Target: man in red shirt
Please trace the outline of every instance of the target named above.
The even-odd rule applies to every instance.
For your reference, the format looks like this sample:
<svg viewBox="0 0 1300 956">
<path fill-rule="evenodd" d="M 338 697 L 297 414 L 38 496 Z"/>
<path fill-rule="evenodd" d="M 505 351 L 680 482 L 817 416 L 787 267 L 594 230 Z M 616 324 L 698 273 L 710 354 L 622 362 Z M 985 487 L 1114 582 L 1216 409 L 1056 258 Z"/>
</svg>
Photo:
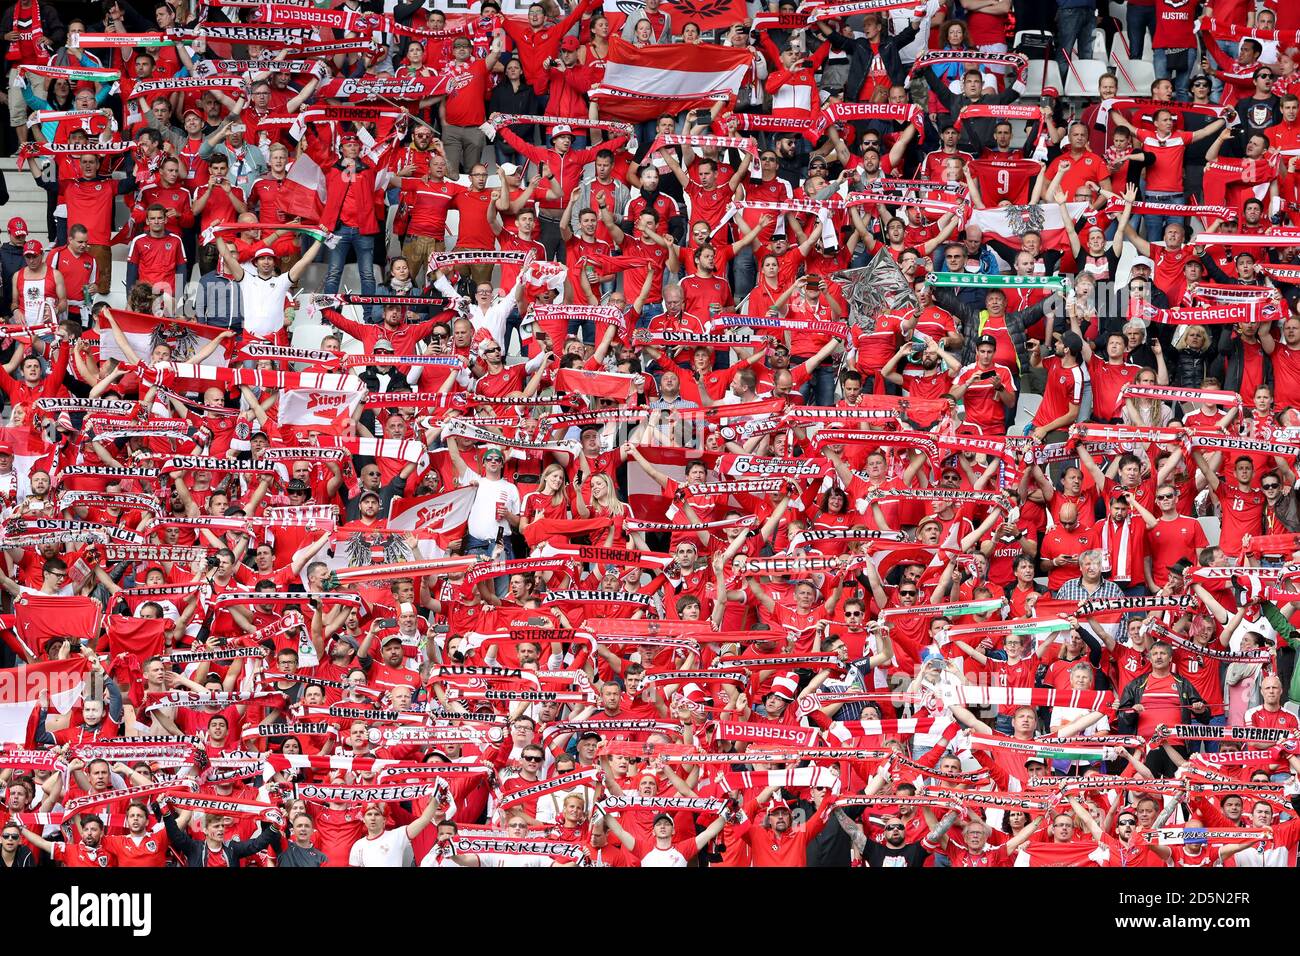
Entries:
<svg viewBox="0 0 1300 956">
<path fill-rule="evenodd" d="M 664 311 L 662 285 L 665 271 L 678 272 L 680 265 L 676 242 L 659 234 L 657 213 L 651 209 L 646 209 L 637 216 L 635 233 L 629 236 L 614 222 L 607 224 L 613 241 L 627 261 L 627 267 L 624 271 L 624 289 L 639 289 L 644 281 L 647 269 L 653 274 L 650 291 L 637 323 L 638 328 L 647 328 L 651 320 Z"/>
<path fill-rule="evenodd" d="M 1261 533 L 1265 500 L 1255 481 L 1253 460 L 1247 455 L 1238 456 L 1233 463 L 1233 479 L 1221 481 L 1217 473 L 1223 454 L 1219 452 L 1213 456 L 1213 467 L 1199 450 L 1193 450 L 1193 457 L 1215 501 L 1219 504 L 1221 519 L 1219 546 L 1228 555 L 1242 555 L 1244 548 L 1242 540 L 1245 535 L 1256 535 Z"/>
<path fill-rule="evenodd" d="M 718 163 L 710 159 L 701 159 L 691 167 L 698 179 L 692 179 L 677 161 L 669 148 L 658 151 L 680 184 L 689 203 L 689 217 L 691 222 L 704 221 L 708 223 L 711 231 L 717 228 L 726 212 L 729 205 L 736 197 L 737 190 L 747 176 L 752 159 L 749 153 L 743 154 L 742 161 L 726 182 L 718 182 Z"/>
<path fill-rule="evenodd" d="M 1145 579 L 1147 587 L 1152 594 L 1157 593 L 1169 580 L 1169 568 L 1182 560 L 1195 564 L 1200 550 L 1209 544 L 1200 522 L 1195 518 L 1180 515 L 1178 511 L 1178 492 L 1172 485 L 1161 485 L 1156 489 L 1155 500 L 1160 513 L 1158 521 L 1146 531 Z"/>
<path fill-rule="evenodd" d="M 168 209 L 160 203 L 149 205 L 145 216 L 147 232 L 133 239 L 128 249 L 126 284 L 129 292 L 139 282 L 145 282 L 155 294 L 160 292 L 172 296 L 184 285 L 186 261 L 180 236 L 168 231 Z"/>
<path fill-rule="evenodd" d="M 1292 316 L 1283 321 L 1281 343 L 1271 337 L 1261 337 L 1262 349 L 1270 358 L 1273 371 L 1273 388 L 1276 407 L 1300 407 L 1300 317 Z"/>
<path fill-rule="evenodd" d="M 492 45 L 486 59 L 471 59 L 472 45 L 469 36 L 458 36 L 452 42 L 452 61 L 442 72 L 451 75 L 450 92 L 439 104 L 443 146 L 448 174 L 452 179 L 458 178 L 462 169 L 471 169 L 480 162 L 487 138 L 480 128 L 486 121 L 485 105 L 489 92 L 489 74 L 500 72 L 499 57 L 504 45 L 505 31 L 495 30 Z"/>
<path fill-rule="evenodd" d="M 463 188 L 453 197 L 450 207 L 459 213 L 459 223 L 455 246 L 460 250 L 493 250 L 496 245 L 496 238 L 489 222 L 488 210 L 495 200 L 495 192 L 486 188 L 487 170 L 485 165 L 479 162 L 472 165 L 470 172 L 470 188 Z M 468 270 L 475 286 L 490 283 L 493 263 L 479 263 L 469 265 Z M 417 277 L 428 263 L 411 261 L 410 265 L 413 277 Z"/>
<path fill-rule="evenodd" d="M 431 252 L 445 250 L 447 214 L 452 202 L 466 187 L 447 178 L 448 164 L 443 157 L 435 155 L 429 161 L 427 172 L 423 178 L 402 178 L 399 183 L 403 201 L 410 211 L 409 219 L 402 247 L 403 254 L 414 271 L 426 265 Z"/>
<path fill-rule="evenodd" d="M 539 2 L 529 5 L 526 25 L 513 18 L 505 18 L 502 25 L 508 37 L 514 44 L 526 78 L 538 96 L 545 95 L 549 82 L 548 63 L 557 56 L 563 38 L 587 13 L 600 7 L 603 0 L 587 0 L 576 5 L 562 21 L 549 27 L 545 25 L 545 9 Z"/>
<path fill-rule="evenodd" d="M 1006 430 L 1006 409 L 1016 407 L 1017 395 L 1013 377 L 1009 368 L 994 361 L 997 350 L 997 340 L 991 335 L 980 336 L 976 346 L 976 362 L 961 369 L 954 380 L 952 396 L 964 402 L 964 421 L 978 426 L 984 435 L 1004 435 Z"/>
<path fill-rule="evenodd" d="M 47 263 L 63 276 L 69 314 L 75 318 L 81 318 L 87 286 L 95 286 L 97 277 L 96 261 L 89 251 L 88 231 L 84 225 L 75 222 L 68 229 L 68 240 L 66 245 L 58 246 L 51 250 Z"/>
</svg>

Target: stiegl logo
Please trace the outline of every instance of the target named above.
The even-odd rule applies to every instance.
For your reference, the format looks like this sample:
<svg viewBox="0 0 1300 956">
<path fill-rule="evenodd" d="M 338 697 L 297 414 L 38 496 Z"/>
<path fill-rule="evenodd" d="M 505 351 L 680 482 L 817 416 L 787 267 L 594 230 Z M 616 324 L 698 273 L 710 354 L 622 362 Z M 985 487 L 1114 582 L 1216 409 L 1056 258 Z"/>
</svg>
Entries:
<svg viewBox="0 0 1300 956">
<path fill-rule="evenodd" d="M 149 936 L 152 928 L 151 914 L 152 902 L 150 893 L 118 893 L 82 892 L 74 884 L 68 893 L 56 893 L 51 896 L 50 925 L 57 928 L 92 928 L 129 927 L 136 937 Z"/>
</svg>

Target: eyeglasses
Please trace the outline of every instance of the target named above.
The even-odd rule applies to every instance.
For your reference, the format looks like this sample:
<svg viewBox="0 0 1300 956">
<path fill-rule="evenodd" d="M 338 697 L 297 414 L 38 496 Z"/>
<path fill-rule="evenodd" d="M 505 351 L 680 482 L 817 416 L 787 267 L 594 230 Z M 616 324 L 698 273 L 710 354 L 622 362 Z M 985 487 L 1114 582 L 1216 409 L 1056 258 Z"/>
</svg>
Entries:
<svg viewBox="0 0 1300 956">
<path fill-rule="evenodd" d="M 544 759 L 540 756 L 532 755 L 521 756 L 521 759 L 526 762 L 535 762 L 540 763 Z"/>
<path fill-rule="evenodd" d="M 1171 493 L 1169 494 L 1160 494 L 1156 495 L 1156 500 L 1173 500 L 1176 496 Z"/>
<path fill-rule="evenodd" d="M 845 617 L 862 617 L 864 612 L 860 611 L 847 611 L 843 613 Z"/>
<path fill-rule="evenodd" d="M 1261 486 L 1263 490 L 1267 490 L 1278 489 L 1281 487 L 1279 483 L 1266 483 Z"/>
</svg>

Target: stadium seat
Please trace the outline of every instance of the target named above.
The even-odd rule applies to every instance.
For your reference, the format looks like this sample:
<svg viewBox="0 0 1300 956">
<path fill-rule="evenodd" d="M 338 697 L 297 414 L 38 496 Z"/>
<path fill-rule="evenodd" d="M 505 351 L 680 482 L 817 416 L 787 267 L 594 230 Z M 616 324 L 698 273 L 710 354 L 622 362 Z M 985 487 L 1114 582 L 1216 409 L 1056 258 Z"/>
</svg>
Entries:
<svg viewBox="0 0 1300 956">
<path fill-rule="evenodd" d="M 1041 395 L 1027 393 L 1022 391 L 1018 396 L 1017 413 L 1011 433 L 1022 433 L 1025 426 L 1031 422 L 1042 400 Z"/>
<path fill-rule="evenodd" d="M 1064 97 L 1095 97 L 1101 76 L 1107 72 L 1107 63 L 1100 59 L 1087 60 L 1067 57 L 1067 72 L 1061 92 Z"/>
<path fill-rule="evenodd" d="M 1156 79 L 1152 64 L 1143 60 L 1134 60 L 1130 57 L 1128 44 L 1124 37 L 1118 35 L 1111 51 L 1110 64 L 1118 79 L 1118 92 L 1120 96 L 1149 96 L 1151 85 Z"/>
<path fill-rule="evenodd" d="M 1062 90 L 1063 84 L 1058 67 L 1054 60 L 1030 59 L 1025 82 L 1026 88 L 1021 98 L 1026 101 L 1036 99 L 1041 96 L 1044 88 L 1055 88 L 1058 92 Z"/>
<path fill-rule="evenodd" d="M 1212 542 L 1218 542 L 1220 539 L 1220 518 L 1216 516 L 1201 516 L 1197 519 L 1200 524 L 1208 540 Z"/>
</svg>

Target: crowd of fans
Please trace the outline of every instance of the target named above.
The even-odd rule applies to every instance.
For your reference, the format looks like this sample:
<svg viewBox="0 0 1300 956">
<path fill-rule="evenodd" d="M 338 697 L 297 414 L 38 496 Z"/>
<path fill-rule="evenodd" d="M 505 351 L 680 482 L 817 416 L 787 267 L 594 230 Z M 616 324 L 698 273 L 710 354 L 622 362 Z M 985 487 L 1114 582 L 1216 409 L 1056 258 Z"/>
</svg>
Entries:
<svg viewBox="0 0 1300 956">
<path fill-rule="evenodd" d="M 3 558 L 0 866 L 966 866 L 1294 867 L 1300 838 L 1299 579 L 1300 237 L 1300 35 L 1289 11 L 1241 0 L 821 2 L 547 2 L 446 12 L 442 3 L 107 3 L 102 23 L 70 19 L 60 4 L 21 0 L 1 11 L 11 156 L 0 197 L 46 195 L 46 221 L 10 217 L 0 254 Z"/>
</svg>

